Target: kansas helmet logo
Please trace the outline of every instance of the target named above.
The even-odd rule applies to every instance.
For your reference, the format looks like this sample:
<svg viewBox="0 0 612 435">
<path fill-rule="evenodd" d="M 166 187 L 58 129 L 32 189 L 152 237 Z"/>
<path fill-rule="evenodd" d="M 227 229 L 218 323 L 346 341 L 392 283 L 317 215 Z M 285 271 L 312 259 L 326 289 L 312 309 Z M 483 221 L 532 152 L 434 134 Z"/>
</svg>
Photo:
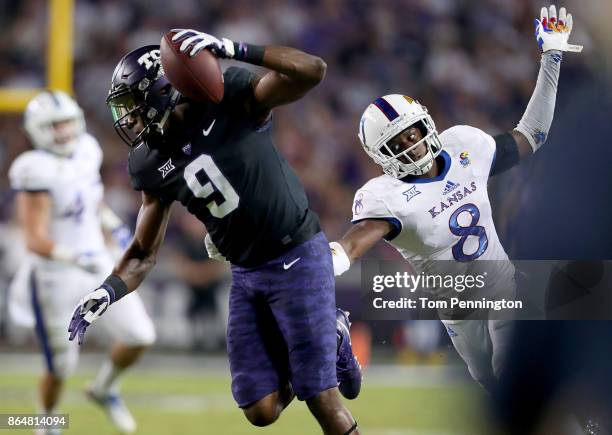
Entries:
<svg viewBox="0 0 612 435">
<path fill-rule="evenodd" d="M 465 151 L 460 154 L 460 163 L 464 168 L 470 165 L 471 162 L 469 158 L 469 153 L 466 151 Z"/>
</svg>

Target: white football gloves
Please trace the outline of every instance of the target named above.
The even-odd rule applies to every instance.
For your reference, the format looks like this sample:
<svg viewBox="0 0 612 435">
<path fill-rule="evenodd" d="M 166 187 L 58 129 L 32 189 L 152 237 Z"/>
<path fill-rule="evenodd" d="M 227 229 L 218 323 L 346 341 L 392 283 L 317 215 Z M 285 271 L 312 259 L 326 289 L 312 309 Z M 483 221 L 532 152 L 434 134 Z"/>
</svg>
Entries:
<svg viewBox="0 0 612 435">
<path fill-rule="evenodd" d="M 554 50 L 574 52 L 581 52 L 583 47 L 579 45 L 568 44 L 568 40 L 572 30 L 573 24 L 573 19 L 571 14 L 567 14 L 565 7 L 560 8 L 558 19 L 556 6 L 552 5 L 548 8 L 544 7 L 541 9 L 540 20 L 535 19 L 535 31 L 536 39 L 543 52 Z"/>
<path fill-rule="evenodd" d="M 185 53 L 190 49 L 189 55 L 191 58 L 206 48 L 219 58 L 226 59 L 230 59 L 234 57 L 235 53 L 234 46 L 234 42 L 227 38 L 219 39 L 209 34 L 190 29 L 172 29 L 171 31 L 177 33 L 172 37 L 172 42 L 182 42 L 179 49 L 181 53 Z"/>
<path fill-rule="evenodd" d="M 84 296 L 79 302 L 75 309 L 68 329 L 69 334 L 69 340 L 73 341 L 75 337 L 78 337 L 78 344 L 81 345 L 83 341 L 85 333 L 89 325 L 99 318 L 107 309 L 109 305 L 113 302 L 113 298 L 110 293 L 106 288 L 102 287 Z"/>
</svg>

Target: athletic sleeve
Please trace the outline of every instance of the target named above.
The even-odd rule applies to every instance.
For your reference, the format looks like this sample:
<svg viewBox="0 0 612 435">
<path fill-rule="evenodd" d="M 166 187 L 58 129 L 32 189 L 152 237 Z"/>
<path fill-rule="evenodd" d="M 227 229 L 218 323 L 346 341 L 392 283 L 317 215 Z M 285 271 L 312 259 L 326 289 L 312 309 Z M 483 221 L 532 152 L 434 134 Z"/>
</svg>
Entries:
<svg viewBox="0 0 612 435">
<path fill-rule="evenodd" d="M 394 216 L 386 205 L 383 200 L 378 197 L 373 192 L 362 189 L 357 191 L 353 204 L 353 212 L 352 223 L 356 224 L 366 219 L 383 220 L 388 222 L 394 227 L 384 238 L 389 241 L 398 236 L 402 229 L 401 221 Z"/>
<path fill-rule="evenodd" d="M 48 161 L 36 151 L 29 151 L 18 157 L 12 164 L 9 170 L 9 176 L 11 188 L 18 191 L 35 192 L 41 192 L 50 191 L 53 185 L 53 177 L 48 167 Z"/>
<path fill-rule="evenodd" d="M 519 153 L 518 146 L 514 137 L 509 133 L 503 133 L 505 134 L 498 135 L 494 137 L 496 148 L 495 156 L 490 174 L 491 176 L 503 173 L 519 163 Z"/>
</svg>

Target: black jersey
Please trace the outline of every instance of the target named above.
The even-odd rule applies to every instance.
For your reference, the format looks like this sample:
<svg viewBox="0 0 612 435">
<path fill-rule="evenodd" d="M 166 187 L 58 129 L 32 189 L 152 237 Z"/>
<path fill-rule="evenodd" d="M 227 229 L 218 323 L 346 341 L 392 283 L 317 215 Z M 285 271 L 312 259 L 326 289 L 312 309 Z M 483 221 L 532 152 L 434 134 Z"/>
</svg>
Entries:
<svg viewBox="0 0 612 435">
<path fill-rule="evenodd" d="M 158 149 L 143 143 L 130 152 L 128 165 L 133 187 L 153 195 L 166 203 L 179 201 L 206 226 L 220 252 L 232 263 L 245 267 L 256 267 L 309 239 L 320 230 L 318 216 L 309 209 L 305 192 L 297 176 L 272 143 L 270 121 L 260 126 L 247 113 L 245 100 L 252 97 L 254 75 L 246 69 L 231 67 L 224 74 L 224 97 L 220 104 L 195 106 L 186 124 L 184 138 Z"/>
</svg>

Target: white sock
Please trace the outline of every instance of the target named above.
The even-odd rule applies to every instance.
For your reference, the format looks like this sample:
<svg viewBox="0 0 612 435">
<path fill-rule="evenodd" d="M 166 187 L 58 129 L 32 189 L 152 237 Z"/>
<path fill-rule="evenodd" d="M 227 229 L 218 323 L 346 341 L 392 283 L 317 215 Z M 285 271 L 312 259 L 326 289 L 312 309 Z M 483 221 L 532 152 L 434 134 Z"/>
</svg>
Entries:
<svg viewBox="0 0 612 435">
<path fill-rule="evenodd" d="M 118 367 L 108 358 L 102 365 L 93 383 L 92 387 L 94 391 L 108 393 L 106 392 L 118 393 L 122 375 L 125 369 Z"/>
</svg>

